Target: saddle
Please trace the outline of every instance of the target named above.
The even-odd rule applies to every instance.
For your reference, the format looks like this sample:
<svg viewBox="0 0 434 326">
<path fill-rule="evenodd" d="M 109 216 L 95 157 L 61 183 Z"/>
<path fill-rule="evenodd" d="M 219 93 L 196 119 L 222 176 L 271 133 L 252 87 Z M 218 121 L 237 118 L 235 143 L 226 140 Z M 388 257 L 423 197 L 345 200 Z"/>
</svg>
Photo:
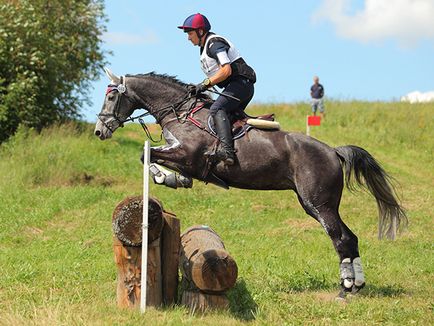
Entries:
<svg viewBox="0 0 434 326">
<path fill-rule="evenodd" d="M 228 117 L 231 123 L 232 127 L 232 132 L 233 140 L 239 139 L 244 136 L 247 132 L 253 128 L 260 129 L 273 130 L 279 130 L 280 126 L 278 122 L 275 121 L 274 114 L 259 115 L 255 117 L 247 115 L 244 111 L 236 111 L 229 114 Z M 217 135 L 211 115 L 209 115 L 208 120 L 208 128 L 213 134 Z"/>
</svg>

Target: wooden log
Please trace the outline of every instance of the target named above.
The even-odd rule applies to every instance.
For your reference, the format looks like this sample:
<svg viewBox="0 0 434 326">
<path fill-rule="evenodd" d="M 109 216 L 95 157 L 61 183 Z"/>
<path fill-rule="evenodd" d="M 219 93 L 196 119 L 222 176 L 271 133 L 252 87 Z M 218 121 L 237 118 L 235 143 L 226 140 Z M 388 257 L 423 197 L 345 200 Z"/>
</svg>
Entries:
<svg viewBox="0 0 434 326">
<path fill-rule="evenodd" d="M 226 250 L 223 242 L 214 230 L 207 226 L 198 225 L 187 229 L 181 236 L 180 268 L 184 278 L 192 283 L 200 290 L 210 293 L 221 293 L 233 287 L 236 281 L 238 272 L 236 263 Z"/>
<path fill-rule="evenodd" d="M 118 270 L 117 281 L 117 306 L 124 308 L 133 308 L 140 309 L 140 280 L 141 248 L 137 247 L 125 246 L 115 236 L 113 245 L 114 249 L 115 261 Z"/>
<path fill-rule="evenodd" d="M 217 310 L 215 309 L 225 310 L 229 309 L 229 300 L 225 294 L 210 294 L 204 293 L 200 291 L 189 291 L 187 290 L 183 292 L 181 303 L 182 304 L 189 307 L 191 312 L 205 312 L 208 310 Z"/>
<path fill-rule="evenodd" d="M 128 197 L 117 205 L 113 213 L 112 223 L 114 234 L 114 245 L 115 261 L 118 269 L 117 300 L 118 306 L 138 309 L 140 307 L 141 273 L 141 257 L 142 223 L 143 201 L 141 196 Z M 147 296 L 146 305 L 157 307 L 162 305 L 161 254 L 160 245 L 161 233 L 163 226 L 163 209 L 161 203 L 154 198 L 149 198 L 149 236 L 147 274 Z"/>
<path fill-rule="evenodd" d="M 113 213 L 112 224 L 114 234 L 122 243 L 128 246 L 141 246 L 142 236 L 143 204 L 143 200 L 142 196 L 135 196 L 133 197 L 127 197 L 117 205 Z M 163 226 L 163 208 L 161 203 L 156 198 L 150 197 L 148 213 L 149 211 L 148 222 L 149 226 L 148 231 L 148 243 L 152 243 L 156 239 L 160 237 Z"/>
<path fill-rule="evenodd" d="M 174 214 L 164 211 L 163 212 L 164 225 L 163 227 L 161 240 L 162 270 L 163 302 L 166 306 L 175 304 L 177 297 L 177 291 L 179 280 L 178 267 L 179 263 L 180 243 L 180 221 Z"/>
<path fill-rule="evenodd" d="M 147 277 L 146 298 L 146 306 L 159 307 L 163 305 L 162 280 L 162 270 L 161 257 L 160 242 L 160 238 L 158 238 L 148 245 Z M 141 267 L 141 259 L 139 263 Z"/>
</svg>

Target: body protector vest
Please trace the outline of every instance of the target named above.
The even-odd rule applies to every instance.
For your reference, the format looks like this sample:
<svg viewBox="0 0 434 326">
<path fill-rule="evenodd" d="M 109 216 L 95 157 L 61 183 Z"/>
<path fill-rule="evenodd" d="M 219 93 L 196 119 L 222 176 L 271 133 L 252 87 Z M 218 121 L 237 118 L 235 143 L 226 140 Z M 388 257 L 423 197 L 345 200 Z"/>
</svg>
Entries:
<svg viewBox="0 0 434 326">
<path fill-rule="evenodd" d="M 256 82 L 256 75 L 253 69 L 249 66 L 247 64 L 241 56 L 238 51 L 232 43 L 228 40 L 222 37 L 215 34 L 211 34 L 206 40 L 204 45 L 204 49 L 201 54 L 200 59 L 201 63 L 201 67 L 203 71 L 208 78 L 214 76 L 219 69 L 219 62 L 215 59 L 210 56 L 209 49 L 209 44 L 212 39 L 220 41 L 228 45 L 229 48 L 227 52 L 231 67 L 232 73 L 230 77 L 226 80 L 218 84 L 219 87 L 225 87 L 232 79 L 237 77 L 242 76 L 248 79 L 253 83 Z"/>
</svg>

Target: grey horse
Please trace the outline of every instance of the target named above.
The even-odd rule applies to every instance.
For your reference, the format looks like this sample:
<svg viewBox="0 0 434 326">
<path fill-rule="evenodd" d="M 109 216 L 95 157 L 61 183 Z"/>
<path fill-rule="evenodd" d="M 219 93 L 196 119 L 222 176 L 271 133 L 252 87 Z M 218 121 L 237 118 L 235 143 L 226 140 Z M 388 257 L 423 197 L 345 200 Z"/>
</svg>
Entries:
<svg viewBox="0 0 434 326">
<path fill-rule="evenodd" d="M 251 129 L 246 136 L 240 138 L 235 141 L 236 161 L 233 166 L 226 166 L 222 163 L 213 162 L 212 155 L 204 155 L 213 151 L 219 143 L 207 124 L 209 113 L 208 107 L 211 99 L 205 95 L 198 98 L 189 96 L 189 85 L 169 76 L 154 73 L 118 76 L 106 69 L 110 82 L 94 133 L 102 140 L 110 138 L 115 130 L 129 120 L 136 109 L 145 109 L 147 113 L 153 116 L 161 127 L 167 145 L 151 148 L 151 159 L 152 165 L 151 174 L 155 182 L 173 187 L 191 187 L 193 178 L 228 188 L 233 187 L 244 189 L 269 190 L 285 190 L 290 189 L 296 192 L 299 201 L 305 212 L 320 223 L 330 238 L 339 257 L 341 290 L 339 296 L 344 298 L 347 293 L 356 293 L 366 284 L 359 252 L 357 237 L 342 220 L 339 213 L 339 207 L 345 179 L 348 187 L 352 187 L 354 178 L 358 184 L 367 187 L 376 200 L 379 211 L 379 239 L 385 235 L 390 239 L 394 239 L 398 230 L 407 224 L 407 216 L 398 201 L 388 175 L 374 158 L 365 150 L 356 146 L 350 145 L 333 148 L 322 142 L 303 134 L 274 130 Z M 165 167 L 177 173 L 164 169 L 161 165 Z"/>
</svg>

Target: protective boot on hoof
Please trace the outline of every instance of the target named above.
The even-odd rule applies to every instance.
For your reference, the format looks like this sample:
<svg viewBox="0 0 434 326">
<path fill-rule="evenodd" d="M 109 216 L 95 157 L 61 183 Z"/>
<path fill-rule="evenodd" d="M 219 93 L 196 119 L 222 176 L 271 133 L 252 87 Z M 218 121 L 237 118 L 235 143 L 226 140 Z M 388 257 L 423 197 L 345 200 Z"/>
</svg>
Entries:
<svg viewBox="0 0 434 326">
<path fill-rule="evenodd" d="M 184 188 L 191 188 L 193 183 L 192 179 L 176 173 L 172 173 L 172 174 L 167 175 L 164 181 L 165 185 L 171 188 L 176 189 L 179 187 Z"/>
<path fill-rule="evenodd" d="M 155 164 L 151 164 L 150 169 L 150 175 L 155 183 L 160 185 L 164 185 L 171 188 L 176 189 L 179 187 L 186 188 L 191 188 L 193 181 L 190 177 L 175 173 Z"/>
<path fill-rule="evenodd" d="M 216 131 L 220 140 L 220 144 L 217 150 L 215 157 L 218 161 L 222 161 L 226 165 L 233 165 L 235 162 L 235 154 L 230 123 L 225 111 L 223 110 L 219 110 L 214 114 L 212 115 Z"/>
<path fill-rule="evenodd" d="M 340 265 L 341 291 L 339 295 L 339 297 L 344 298 L 346 294 L 351 292 L 354 285 L 355 277 L 353 265 L 350 258 L 346 258 L 344 259 L 343 259 Z"/>
<path fill-rule="evenodd" d="M 358 293 L 365 285 L 365 279 L 360 257 L 355 257 L 357 258 L 354 258 L 352 263 L 353 267 L 354 275 L 355 278 L 353 287 L 351 292 L 354 294 Z"/>
</svg>

